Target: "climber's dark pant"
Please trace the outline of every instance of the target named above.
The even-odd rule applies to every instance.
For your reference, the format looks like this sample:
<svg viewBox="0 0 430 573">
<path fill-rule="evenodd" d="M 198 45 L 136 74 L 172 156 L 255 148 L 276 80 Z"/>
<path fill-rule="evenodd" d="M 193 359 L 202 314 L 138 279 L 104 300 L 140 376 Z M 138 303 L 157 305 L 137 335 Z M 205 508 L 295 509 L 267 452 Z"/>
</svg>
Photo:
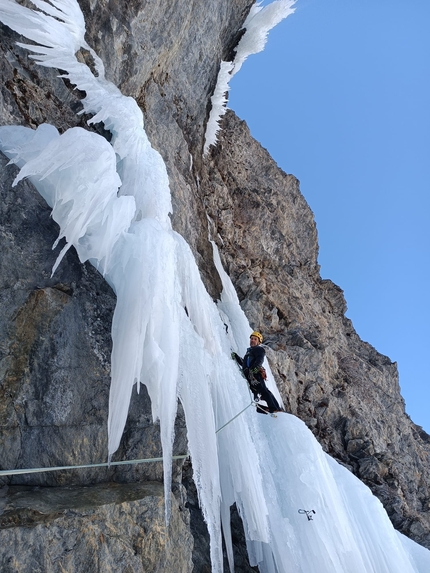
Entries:
<svg viewBox="0 0 430 573">
<path fill-rule="evenodd" d="M 268 408 L 269 412 L 277 411 L 281 409 L 276 399 L 271 392 L 267 387 L 263 379 L 260 374 L 255 374 L 251 380 L 247 377 L 249 384 L 255 400 L 259 394 L 262 400 L 266 401 Z"/>
</svg>

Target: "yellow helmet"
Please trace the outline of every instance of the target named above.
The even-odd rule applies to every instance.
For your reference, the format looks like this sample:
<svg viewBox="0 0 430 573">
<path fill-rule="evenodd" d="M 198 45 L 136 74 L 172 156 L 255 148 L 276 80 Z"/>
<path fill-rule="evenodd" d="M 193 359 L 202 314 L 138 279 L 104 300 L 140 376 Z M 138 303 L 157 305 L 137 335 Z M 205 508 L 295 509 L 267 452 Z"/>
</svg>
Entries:
<svg viewBox="0 0 430 573">
<path fill-rule="evenodd" d="M 249 337 L 254 336 L 258 338 L 261 344 L 263 341 L 263 337 L 261 333 L 257 331 L 253 331 L 251 335 L 249 335 L 251 336 Z"/>
</svg>

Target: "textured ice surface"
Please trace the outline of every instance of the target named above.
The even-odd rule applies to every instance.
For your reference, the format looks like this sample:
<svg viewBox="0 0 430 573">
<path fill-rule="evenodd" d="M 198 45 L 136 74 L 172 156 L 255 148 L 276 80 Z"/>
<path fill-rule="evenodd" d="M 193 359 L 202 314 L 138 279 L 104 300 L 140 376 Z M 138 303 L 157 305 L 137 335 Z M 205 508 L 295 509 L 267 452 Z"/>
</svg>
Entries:
<svg viewBox="0 0 430 573">
<path fill-rule="evenodd" d="M 233 62 L 229 62 L 221 61 L 215 89 L 211 99 L 211 110 L 206 129 L 205 136 L 204 154 L 206 154 L 209 148 L 209 146 L 215 144 L 217 140 L 217 134 L 220 128 L 219 123 L 220 119 L 226 112 L 227 94 L 230 88 L 229 83 L 232 76 L 231 74 L 234 67 Z"/>
<path fill-rule="evenodd" d="M 87 93 L 83 108 L 113 133 L 111 144 L 100 136 L 76 127 L 61 135 L 51 126 L 41 126 L 36 130 L 9 126 L 0 128 L 0 147 L 21 169 L 17 180 L 28 176 L 51 207 L 67 247 L 74 245 L 82 262 L 89 259 L 104 275 L 118 294 L 112 329 L 112 377 L 109 408 L 109 456 L 116 451 L 123 432 L 133 385 L 146 384 L 151 399 L 153 419 L 160 421 L 165 473 L 166 513 L 168 517 L 171 474 L 171 457 L 177 398 L 181 400 L 185 411 L 189 449 L 199 498 L 211 538 L 212 571 L 222 572 L 221 519 L 230 563 L 233 569 L 228 510 L 235 502 L 244 524 L 250 561 L 267 573 L 424 573 L 430 570 L 430 553 L 396 533 L 380 503 L 360 481 L 326 455 L 305 425 L 294 417 L 283 413 L 276 418 L 256 414 L 247 386 L 230 354 L 232 350 L 244 354 L 251 331 L 230 280 L 224 271 L 216 248 L 213 256 L 224 286 L 219 305 L 215 305 L 205 290 L 189 246 L 180 235 L 172 231 L 168 215 L 171 205 L 166 169 L 160 155 L 152 149 L 144 131 L 142 114 L 133 99 L 123 97 L 117 88 L 104 79 L 103 66 L 95 54 L 98 76 L 76 60 L 74 53 L 84 44 L 84 21 L 76 0 L 53 0 L 52 5 L 38 0 L 34 4 L 46 13 L 34 12 L 10 0 L 0 0 L 0 20 L 41 46 L 27 46 L 41 64 L 64 69 L 71 82 Z M 269 371 L 269 386 L 280 399 L 275 382 Z M 314 511 L 311 522 L 300 511 Z M 255 9 L 254 18 L 264 11 Z"/>
<path fill-rule="evenodd" d="M 262 51 L 267 41 L 269 31 L 285 18 L 294 12 L 295 0 L 276 0 L 263 7 L 258 3 L 254 4 L 242 28 L 246 30 L 235 49 L 236 54 L 233 62 L 221 61 L 215 89 L 211 99 L 211 109 L 205 135 L 204 155 L 206 154 L 210 146 L 216 144 L 220 120 L 226 111 L 227 95 L 230 88 L 229 83 L 231 79 L 240 69 L 248 56 Z"/>
<path fill-rule="evenodd" d="M 243 27 L 246 31 L 239 42 L 236 51 L 234 62 L 234 66 L 233 75 L 237 73 L 248 56 L 260 52 L 264 49 L 270 30 L 294 12 L 294 8 L 295 0 L 275 0 L 263 7 L 259 3 L 255 3 L 243 25 Z"/>
</svg>

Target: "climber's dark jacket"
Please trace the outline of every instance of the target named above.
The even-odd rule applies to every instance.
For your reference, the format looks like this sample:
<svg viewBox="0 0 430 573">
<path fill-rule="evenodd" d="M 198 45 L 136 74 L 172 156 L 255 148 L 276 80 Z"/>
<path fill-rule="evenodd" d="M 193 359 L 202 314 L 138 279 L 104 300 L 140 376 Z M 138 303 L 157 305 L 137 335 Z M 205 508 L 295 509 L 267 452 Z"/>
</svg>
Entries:
<svg viewBox="0 0 430 573">
<path fill-rule="evenodd" d="M 267 403 L 270 412 L 279 411 L 280 409 L 278 402 L 267 387 L 263 378 L 260 372 L 252 372 L 262 366 L 265 356 L 265 351 L 263 347 L 259 345 L 255 346 L 249 347 L 243 359 L 241 357 L 234 353 L 234 357 L 238 363 L 242 368 L 244 374 L 256 400 L 259 394 L 263 400 Z"/>
<path fill-rule="evenodd" d="M 265 356 L 265 351 L 263 347 L 259 345 L 258 346 L 250 347 L 247 350 L 242 362 L 242 367 L 245 375 L 248 379 L 247 373 L 252 372 L 253 369 L 261 367 L 263 364 Z"/>
</svg>

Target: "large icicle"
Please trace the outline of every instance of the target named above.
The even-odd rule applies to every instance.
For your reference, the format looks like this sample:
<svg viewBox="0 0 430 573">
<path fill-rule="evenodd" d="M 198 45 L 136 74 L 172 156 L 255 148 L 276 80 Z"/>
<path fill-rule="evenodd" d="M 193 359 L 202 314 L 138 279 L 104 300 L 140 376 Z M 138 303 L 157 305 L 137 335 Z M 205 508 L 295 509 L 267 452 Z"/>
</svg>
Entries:
<svg viewBox="0 0 430 573">
<path fill-rule="evenodd" d="M 40 146 L 25 158 L 32 144 L 18 148 L 12 126 L 2 131 L 3 149 L 22 166 L 28 160 L 19 177 L 29 176 L 53 209 L 53 216 L 59 224 L 67 245 L 60 254 L 53 271 L 71 244 L 75 246 L 82 261 L 89 259 L 104 275 L 116 292 L 118 302 L 113 319 L 112 375 L 109 418 L 109 457 L 117 448 L 125 425 L 133 383 L 146 382 L 153 406 L 154 420 L 159 419 L 163 449 L 167 517 L 169 513 L 171 470 L 171 456 L 177 397 L 179 323 L 176 317 L 182 313 L 180 288 L 175 278 L 175 240 L 168 215 L 171 210 L 171 200 L 166 168 L 160 155 L 151 146 L 143 128 L 143 115 L 133 98 L 123 96 L 118 89 L 104 78 L 103 63 L 84 40 L 85 23 L 76 0 L 52 0 L 52 4 L 39 0 L 35 3 L 41 12 L 28 9 L 11 0 L 0 0 L 0 17 L 3 23 L 39 45 L 19 44 L 35 53 L 32 57 L 42 65 L 65 70 L 68 79 L 87 95 L 82 101 L 84 111 L 93 115 L 91 122 L 102 122 L 112 133 L 112 147 L 101 137 L 81 129 L 70 130 L 61 136 L 53 135 L 52 128 L 42 126 L 35 133 L 27 129 L 27 138 L 47 143 L 46 147 Z M 98 76 L 76 59 L 75 53 L 82 47 L 90 51 L 94 59 Z M 95 176 L 80 166 L 83 157 L 87 163 L 92 159 Z M 52 140 L 46 142 L 43 136 L 49 130 Z M 96 160 L 100 161 L 100 174 L 93 164 Z M 134 350 L 129 362 L 130 352 L 126 340 Z M 122 208 L 111 208 L 114 201 Z"/>
<path fill-rule="evenodd" d="M 220 128 L 219 123 L 220 119 L 227 112 L 227 94 L 230 88 L 229 83 L 231 78 L 231 74 L 234 67 L 234 62 L 229 62 L 221 61 L 220 68 L 217 79 L 217 83 L 213 94 L 211 98 L 211 110 L 206 129 L 205 135 L 204 154 L 206 154 L 210 145 L 214 145 L 217 140 L 217 135 Z"/>
<path fill-rule="evenodd" d="M 154 420 L 160 419 L 165 474 L 166 512 L 168 516 L 173 434 L 177 397 L 182 401 L 186 417 L 188 440 L 199 498 L 211 538 L 212 571 L 221 573 L 223 563 L 220 518 L 222 512 L 230 563 L 232 555 L 228 523 L 228 508 L 235 502 L 242 518 L 251 562 L 267 573 L 345 573 L 423 573 L 430 569 L 429 552 L 396 535 L 381 505 L 358 480 L 326 456 L 304 423 L 284 413 L 276 419 L 259 415 L 253 410 L 248 389 L 229 353 L 233 349 L 243 354 L 250 330 L 230 281 L 215 250 L 215 260 L 225 287 L 218 308 L 205 290 L 190 249 L 182 237 L 172 231 L 168 216 L 171 205 L 166 169 L 160 155 L 152 149 L 144 131 L 142 114 L 133 99 L 123 97 L 117 88 L 104 79 L 102 63 L 93 52 L 99 77 L 75 59 L 74 54 L 84 44 L 84 21 L 76 0 L 52 0 L 52 4 L 37 0 L 33 3 L 44 12 L 34 12 L 10 0 L 0 0 L 0 20 L 39 45 L 27 46 L 41 64 L 66 70 L 68 79 L 86 93 L 83 108 L 112 132 L 112 147 L 101 137 L 81 129 L 72 129 L 60 136 L 52 126 L 40 126 L 36 131 L 19 127 L 0 127 L 0 148 L 22 168 L 17 179 L 28 176 L 50 205 L 68 246 L 73 243 L 82 261 L 89 259 L 105 276 L 118 294 L 112 330 L 113 344 L 109 423 L 109 454 L 115 452 L 123 431 L 133 384 L 146 383 L 150 395 Z M 315 519 L 311 524 L 298 512 L 299 508 L 316 510 Z"/>
<path fill-rule="evenodd" d="M 227 94 L 230 89 L 229 83 L 232 78 L 240 69 L 248 56 L 262 51 L 267 41 L 269 31 L 285 18 L 293 13 L 296 0 L 275 0 L 264 7 L 258 2 L 252 7 L 248 16 L 243 25 L 242 29 L 246 30 L 235 49 L 236 54 L 233 62 L 221 61 L 215 89 L 211 99 L 211 109 L 205 133 L 204 155 L 208 152 L 210 146 L 215 145 L 220 127 L 219 123 L 222 117 L 226 112 Z"/>
<path fill-rule="evenodd" d="M 236 53 L 234 61 L 234 67 L 232 75 L 237 73 L 249 55 L 255 54 L 260 52 L 264 49 L 270 30 L 280 23 L 284 19 L 293 13 L 296 0 L 276 0 L 263 7 L 258 2 L 252 7 L 250 12 L 242 27 L 246 31 L 240 40 L 236 49 Z"/>
</svg>

